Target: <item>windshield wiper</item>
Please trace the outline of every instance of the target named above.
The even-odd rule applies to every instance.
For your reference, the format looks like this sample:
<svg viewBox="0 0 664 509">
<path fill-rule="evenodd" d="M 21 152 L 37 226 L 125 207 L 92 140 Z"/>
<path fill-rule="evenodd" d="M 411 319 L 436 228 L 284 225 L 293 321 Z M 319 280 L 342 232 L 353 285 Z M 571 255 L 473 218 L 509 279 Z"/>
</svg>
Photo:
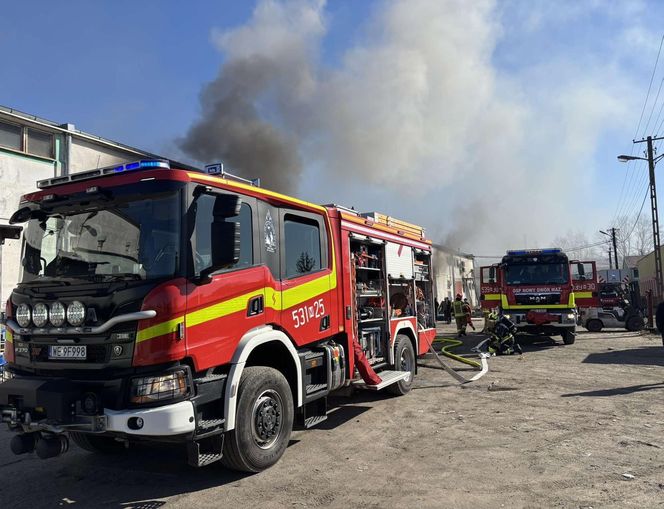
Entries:
<svg viewBox="0 0 664 509">
<path fill-rule="evenodd" d="M 102 274 L 94 276 L 100 278 L 106 281 L 110 281 L 133 280 L 144 280 L 139 274 L 129 273 L 124 273 L 122 274 Z"/>
</svg>

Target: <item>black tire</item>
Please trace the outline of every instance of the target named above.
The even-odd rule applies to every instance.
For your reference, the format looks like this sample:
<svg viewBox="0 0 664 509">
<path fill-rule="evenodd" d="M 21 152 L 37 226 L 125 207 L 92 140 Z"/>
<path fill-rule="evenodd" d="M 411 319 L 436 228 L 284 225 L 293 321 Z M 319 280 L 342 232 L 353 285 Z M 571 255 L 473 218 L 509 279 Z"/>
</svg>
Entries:
<svg viewBox="0 0 664 509">
<path fill-rule="evenodd" d="M 563 341 L 564 345 L 571 345 L 575 343 L 575 335 L 576 337 L 575 331 L 567 329 L 564 329 L 561 334 Z"/>
<path fill-rule="evenodd" d="M 598 319 L 591 319 L 586 322 L 585 328 L 590 332 L 594 333 L 599 332 L 601 331 L 603 327 L 603 323 Z"/>
<path fill-rule="evenodd" d="M 118 454 L 124 452 L 126 449 L 125 444 L 110 437 L 100 436 L 91 434 L 74 432 L 70 432 L 69 436 L 72 441 L 81 448 L 89 452 L 100 454 Z"/>
<path fill-rule="evenodd" d="M 409 371 L 410 373 L 408 380 L 402 380 L 387 387 L 388 392 L 397 395 L 404 395 L 410 392 L 415 374 L 416 364 L 415 355 L 412 343 L 409 337 L 405 335 L 398 334 L 396 338 L 395 352 L 394 356 L 395 360 L 395 369 L 401 371 Z"/>
<path fill-rule="evenodd" d="M 224 440 L 222 463 L 229 469 L 246 472 L 260 472 L 275 464 L 284 453 L 288 445 L 292 429 L 294 413 L 293 399 L 290 386 L 282 373 L 273 368 L 256 366 L 258 367 L 248 367 L 243 370 L 238 390 L 235 429 L 227 433 Z"/>
<path fill-rule="evenodd" d="M 626 320 L 626 329 L 629 331 L 634 332 L 642 330 L 643 326 L 644 326 L 643 321 L 644 320 L 640 317 L 635 315 Z"/>
</svg>

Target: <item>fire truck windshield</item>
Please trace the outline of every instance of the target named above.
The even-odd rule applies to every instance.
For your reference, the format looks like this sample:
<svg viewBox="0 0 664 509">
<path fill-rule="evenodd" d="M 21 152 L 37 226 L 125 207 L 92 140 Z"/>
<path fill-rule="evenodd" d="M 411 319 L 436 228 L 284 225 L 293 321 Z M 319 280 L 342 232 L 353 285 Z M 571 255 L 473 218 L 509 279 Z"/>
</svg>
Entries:
<svg viewBox="0 0 664 509">
<path fill-rule="evenodd" d="M 505 280 L 508 285 L 523 285 L 566 284 L 569 280 L 569 267 L 567 263 L 521 263 L 513 265 L 507 264 L 505 267 Z"/>
<path fill-rule="evenodd" d="M 152 279 L 171 276 L 177 271 L 180 248 L 180 193 L 172 191 L 155 195 L 135 195 L 131 198 L 119 199 L 103 199 L 80 206 L 57 207 L 34 216 L 28 222 L 24 237 L 22 267 L 22 284 L 47 279 L 70 278 L 99 281 L 126 279 Z"/>
</svg>

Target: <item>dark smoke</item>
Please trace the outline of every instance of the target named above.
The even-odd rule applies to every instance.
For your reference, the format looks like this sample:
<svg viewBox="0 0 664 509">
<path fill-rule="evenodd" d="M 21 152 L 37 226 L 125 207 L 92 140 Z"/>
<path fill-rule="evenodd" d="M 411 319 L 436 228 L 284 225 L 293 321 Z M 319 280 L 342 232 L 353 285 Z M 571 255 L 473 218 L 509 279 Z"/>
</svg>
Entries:
<svg viewBox="0 0 664 509">
<path fill-rule="evenodd" d="M 225 64 L 217 79 L 206 86 L 201 95 L 202 116 L 189 130 L 186 136 L 179 141 L 180 148 L 189 156 L 199 161 L 210 162 L 223 161 L 226 170 L 248 178 L 260 177 L 264 187 L 286 193 L 293 193 L 302 170 L 297 144 L 294 138 L 275 126 L 261 119 L 256 104 L 269 90 L 274 64 L 257 56 Z"/>
</svg>

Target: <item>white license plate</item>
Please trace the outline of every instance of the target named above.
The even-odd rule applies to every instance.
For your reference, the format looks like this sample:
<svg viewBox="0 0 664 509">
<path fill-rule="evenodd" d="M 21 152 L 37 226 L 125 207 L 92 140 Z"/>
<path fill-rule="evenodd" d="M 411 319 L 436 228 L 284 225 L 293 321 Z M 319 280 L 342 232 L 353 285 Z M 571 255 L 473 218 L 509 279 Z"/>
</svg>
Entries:
<svg viewBox="0 0 664 509">
<path fill-rule="evenodd" d="M 85 360 L 87 355 L 87 347 L 84 345 L 51 345 L 49 348 L 49 359 L 66 359 Z"/>
</svg>

